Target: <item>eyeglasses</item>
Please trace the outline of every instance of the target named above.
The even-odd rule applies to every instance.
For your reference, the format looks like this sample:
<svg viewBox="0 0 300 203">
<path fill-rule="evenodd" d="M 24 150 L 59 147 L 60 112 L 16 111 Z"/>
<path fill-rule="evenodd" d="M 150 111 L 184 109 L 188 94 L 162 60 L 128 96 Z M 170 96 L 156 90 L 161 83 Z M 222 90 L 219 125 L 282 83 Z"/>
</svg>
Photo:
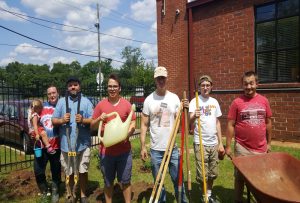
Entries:
<svg viewBox="0 0 300 203">
<path fill-rule="evenodd" d="M 207 87 L 208 88 L 212 86 L 209 84 L 203 84 L 199 85 L 201 87 L 199 88 L 203 88 Z"/>
<path fill-rule="evenodd" d="M 117 85 L 108 85 L 108 89 L 112 89 L 110 90 L 114 89 L 115 90 L 119 88 L 119 86 Z"/>
</svg>

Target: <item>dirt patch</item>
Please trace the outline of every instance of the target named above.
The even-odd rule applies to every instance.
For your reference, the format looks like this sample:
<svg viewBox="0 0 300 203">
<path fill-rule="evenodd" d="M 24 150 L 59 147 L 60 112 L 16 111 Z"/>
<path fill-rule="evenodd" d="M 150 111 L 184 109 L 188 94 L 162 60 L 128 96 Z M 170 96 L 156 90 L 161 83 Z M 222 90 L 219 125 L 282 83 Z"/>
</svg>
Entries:
<svg viewBox="0 0 300 203">
<path fill-rule="evenodd" d="M 21 199 L 27 196 L 32 196 L 33 194 L 36 195 L 38 190 L 37 185 L 36 187 L 35 177 L 33 172 L 21 170 L 22 171 L 16 171 L 12 172 L 9 176 L 4 179 L 0 180 L 0 189 L 1 193 L 0 200 L 6 200 Z"/>
<path fill-rule="evenodd" d="M 0 181 L 0 202 L 7 202 L 10 200 L 20 200 L 25 199 L 29 196 L 37 196 L 39 191 L 37 187 L 34 174 L 32 171 L 21 170 L 19 171 L 15 171 L 11 172 L 8 176 Z M 143 182 L 137 182 L 132 184 L 132 202 L 148 202 L 152 191 L 153 184 L 148 183 L 141 181 Z M 89 187 L 87 193 L 89 194 L 89 198 L 90 202 L 95 202 L 100 203 L 105 202 L 103 188 L 93 187 Z M 119 184 L 117 182 L 114 186 L 113 202 L 124 202 L 122 190 Z M 141 174 L 144 174 L 150 171 L 148 168 L 141 168 Z M 65 195 L 61 195 L 61 200 L 63 201 Z"/>
<path fill-rule="evenodd" d="M 138 182 L 132 184 L 132 195 L 131 193 L 132 198 L 132 202 L 148 202 L 152 191 L 153 184 L 151 184 L 144 182 Z M 93 192 L 89 197 L 90 202 L 104 203 L 105 201 L 104 193 L 102 188 L 97 188 L 97 189 L 93 191 Z M 113 202 L 124 202 L 123 194 L 122 191 L 121 186 L 117 183 L 114 185 Z"/>
</svg>

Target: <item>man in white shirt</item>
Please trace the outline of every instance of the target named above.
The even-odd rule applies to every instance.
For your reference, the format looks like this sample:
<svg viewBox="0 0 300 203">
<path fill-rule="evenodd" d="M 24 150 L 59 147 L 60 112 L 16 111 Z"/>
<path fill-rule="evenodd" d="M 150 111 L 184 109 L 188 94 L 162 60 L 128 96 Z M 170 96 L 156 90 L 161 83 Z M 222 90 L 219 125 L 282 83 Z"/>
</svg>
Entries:
<svg viewBox="0 0 300 203">
<path fill-rule="evenodd" d="M 152 174 L 155 180 L 161 164 L 167 145 L 175 120 L 176 114 L 180 106 L 180 101 L 177 95 L 167 90 L 166 86 L 167 82 L 167 78 L 168 74 L 166 68 L 160 66 L 155 69 L 154 73 L 154 77 L 156 86 L 156 90 L 152 93 L 145 99 L 143 108 L 141 126 L 141 133 L 140 137 L 141 145 L 141 159 L 145 161 L 148 156 L 147 151 L 145 144 L 146 133 L 149 127 L 150 129 L 150 152 L 151 158 Z M 169 165 L 169 171 L 174 187 L 176 200 L 178 196 L 178 183 L 179 155 L 178 148 L 175 146 L 172 153 Z M 159 201 L 160 202 L 166 202 L 166 195 L 165 190 L 163 187 Z M 184 189 L 183 187 L 182 198 L 182 202 L 187 202 L 185 195 Z"/>
</svg>

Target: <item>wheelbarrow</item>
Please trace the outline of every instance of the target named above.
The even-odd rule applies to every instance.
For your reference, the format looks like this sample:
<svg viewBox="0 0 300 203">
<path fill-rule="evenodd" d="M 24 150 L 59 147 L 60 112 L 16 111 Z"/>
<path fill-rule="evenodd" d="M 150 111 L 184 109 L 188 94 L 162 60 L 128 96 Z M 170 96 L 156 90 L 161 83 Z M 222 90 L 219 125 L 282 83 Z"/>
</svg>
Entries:
<svg viewBox="0 0 300 203">
<path fill-rule="evenodd" d="M 232 160 L 234 165 L 244 178 L 247 187 L 253 195 L 258 202 L 265 203 L 279 203 L 287 202 L 300 203 L 300 161 L 292 156 L 286 153 L 278 152 L 273 152 L 275 153 L 270 153 L 258 155 L 234 157 Z M 250 201 L 248 195 L 248 202 Z"/>
</svg>

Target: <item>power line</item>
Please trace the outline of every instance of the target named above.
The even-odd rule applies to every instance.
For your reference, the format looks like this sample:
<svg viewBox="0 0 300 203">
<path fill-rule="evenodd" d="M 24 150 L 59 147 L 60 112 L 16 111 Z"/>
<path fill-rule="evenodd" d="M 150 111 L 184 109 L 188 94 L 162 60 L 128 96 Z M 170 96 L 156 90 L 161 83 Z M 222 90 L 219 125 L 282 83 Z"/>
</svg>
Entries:
<svg viewBox="0 0 300 203">
<path fill-rule="evenodd" d="M 113 9 L 107 7 L 102 4 L 100 4 L 100 7 L 102 7 L 112 12 L 113 13 L 115 13 L 122 17 L 123 17 L 132 22 L 136 24 L 136 25 L 131 24 L 129 25 L 135 26 L 139 25 L 138 26 L 142 28 L 148 29 L 148 26 L 133 19 L 129 17 L 125 16 L 121 13 Z M 60 0 L 57 2 L 55 3 L 60 3 L 68 6 L 82 11 L 87 12 L 86 10 L 81 8 L 68 3 L 64 2 Z M 102 18 L 107 18 L 105 17 L 104 17 Z"/>
<path fill-rule="evenodd" d="M 44 47 L 29 45 L 31 46 L 27 45 L 29 46 L 25 45 L 11 44 L 4 43 L 0 43 L 0 46 L 19 47 L 17 46 L 22 47 L 34 48 L 39 49 L 49 49 L 47 50 L 51 49 L 50 50 L 56 49 L 57 48 L 48 47 L 50 48 L 46 47 Z M 159 59 L 155 58 L 145 58 L 146 61 L 150 61 L 153 60 L 157 61 Z M 93 53 L 91 52 L 97 52 L 97 50 L 86 51 L 78 50 L 72 50 L 70 51 L 76 51 L 89 52 Z M 101 56 L 101 57 L 106 59 L 110 59 L 112 58 Z"/>
<path fill-rule="evenodd" d="M 54 30 L 63 31 L 74 32 L 78 32 L 80 31 L 66 30 L 60 29 L 47 26 L 33 21 L 21 16 L 21 15 L 16 14 L 12 12 L 8 12 L 15 16 L 19 18 L 23 19 L 34 24 L 50 29 Z M 27 17 L 29 17 L 28 15 Z"/>
<path fill-rule="evenodd" d="M 4 29 L 9 31 L 26 38 L 31 40 L 45 45 L 59 50 L 67 52 L 78 55 L 92 57 L 99 57 L 95 55 L 92 55 L 84 54 L 69 50 L 65 49 L 49 44 L 32 38 L 28 36 L 24 35 L 20 33 L 10 29 L 4 26 L 0 25 L 0 27 Z M 117 60 L 106 57 L 101 56 L 101 58 L 102 58 L 114 61 L 121 63 L 125 64 L 123 63 L 125 62 Z"/>
<path fill-rule="evenodd" d="M 129 17 L 125 16 L 121 13 L 113 9 L 111 9 L 107 7 L 102 4 L 101 3 L 101 7 L 105 8 L 106 9 L 107 9 L 113 13 L 115 13 L 122 17 L 126 18 L 130 21 L 135 23 L 139 25 L 139 27 L 146 28 L 148 29 L 148 26 L 146 26 L 143 24 Z"/>
<path fill-rule="evenodd" d="M 0 46 L 4 46 L 17 47 L 19 46 L 22 47 L 34 48 L 39 49 L 47 49 L 52 50 L 57 48 L 46 47 L 42 47 L 30 45 L 31 46 L 24 45 L 12 44 L 0 43 Z M 78 50 L 69 50 L 72 51 L 80 51 L 84 52 L 86 51 Z M 96 52 L 94 51 L 89 51 L 92 52 Z M 88 52 L 87 50 L 86 52 Z"/>
<path fill-rule="evenodd" d="M 10 11 L 7 10 L 1 7 L 0 6 L 0 10 L 2 10 L 11 14 L 15 16 L 23 19 L 32 23 L 45 27 L 49 29 L 62 31 L 69 32 L 79 32 L 77 31 L 64 30 L 60 29 L 51 27 L 34 22 L 20 16 L 23 16 L 34 19 L 46 22 L 51 23 L 62 26 L 69 27 L 93 33 L 97 33 L 98 32 L 94 31 L 88 29 L 82 28 L 75 26 L 63 24 L 47 20 L 39 18 L 33 17 L 34 16 L 25 15 L 23 14 Z M 140 40 L 118 36 L 104 33 L 100 32 L 101 35 L 105 35 L 108 36 L 125 40 L 133 41 L 135 42 L 142 43 L 151 44 L 155 45 L 157 43 L 148 42 Z"/>
</svg>

